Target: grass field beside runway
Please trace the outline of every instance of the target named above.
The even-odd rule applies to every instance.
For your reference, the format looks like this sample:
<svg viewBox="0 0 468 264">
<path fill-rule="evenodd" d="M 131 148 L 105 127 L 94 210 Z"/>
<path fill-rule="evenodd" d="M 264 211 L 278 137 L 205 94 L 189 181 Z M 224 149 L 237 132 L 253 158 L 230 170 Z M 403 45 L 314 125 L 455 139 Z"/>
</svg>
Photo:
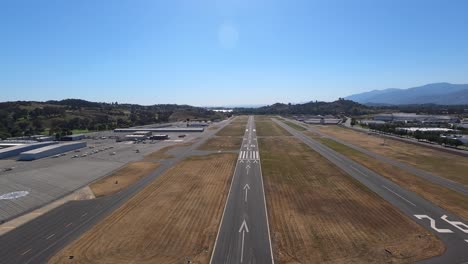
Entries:
<svg viewBox="0 0 468 264">
<path fill-rule="evenodd" d="M 386 138 L 385 139 L 385 145 L 381 145 L 384 141 L 383 138 L 355 131 L 337 126 L 313 126 L 323 133 L 351 143 L 355 145 L 369 150 L 378 154 L 392 158 L 409 164 L 437 175 L 468 186 L 468 158 L 453 154 L 425 147 Z"/>
<path fill-rule="evenodd" d="M 235 150 L 236 151 L 240 149 L 242 142 L 242 137 L 220 136 L 214 136 L 208 140 L 202 145 L 197 149 L 202 150 L 216 150 L 227 151 L 231 151 Z"/>
<path fill-rule="evenodd" d="M 191 157 L 181 162 L 167 171 L 137 194 L 131 199 L 54 256 L 48 263 L 187 263 L 188 258 L 194 263 L 208 263 L 213 247 L 228 191 L 230 181 L 235 165 L 237 154 L 211 154 L 213 155 Z M 74 256 L 73 260 L 68 260 L 70 255 Z"/>
<path fill-rule="evenodd" d="M 374 158 L 328 138 L 321 138 L 316 136 L 314 137 L 323 144 L 361 164 L 403 187 L 413 192 L 439 206 L 465 219 L 468 219 L 468 197 L 462 194 L 426 180 L 399 168 L 378 160 Z"/>
<path fill-rule="evenodd" d="M 266 118 L 262 116 L 255 116 L 255 124 L 256 128 L 257 136 L 261 137 L 270 136 L 292 136 L 289 132 L 277 124 L 273 122 L 270 118 Z"/>
<path fill-rule="evenodd" d="M 406 263 L 413 262 L 441 254 L 444 249 L 443 244 L 426 230 L 404 215 L 396 208 L 350 176 L 341 171 L 331 163 L 294 137 L 269 137 L 258 139 L 262 161 L 262 166 L 274 254 L 277 263 Z"/>
<path fill-rule="evenodd" d="M 226 136 L 241 137 L 244 135 L 247 122 L 248 118 L 247 116 L 240 116 L 235 118 L 232 122 L 219 131 L 216 135 L 219 136 Z"/>
<path fill-rule="evenodd" d="M 160 166 L 159 160 L 164 159 L 173 158 L 173 156 L 167 153 L 174 148 L 191 145 L 191 143 L 184 143 L 165 147 L 159 150 L 153 152 L 145 156 L 145 158 L 141 161 L 128 163 L 109 175 L 94 182 L 89 185 L 95 196 L 99 197 L 113 194 L 131 185 L 146 176 Z"/>
<path fill-rule="evenodd" d="M 106 196 L 117 192 L 131 185 L 137 181 L 150 173 L 156 169 L 161 164 L 153 162 L 138 161 L 140 162 L 131 162 L 109 175 L 89 185 L 89 186 L 96 197 Z"/>
</svg>

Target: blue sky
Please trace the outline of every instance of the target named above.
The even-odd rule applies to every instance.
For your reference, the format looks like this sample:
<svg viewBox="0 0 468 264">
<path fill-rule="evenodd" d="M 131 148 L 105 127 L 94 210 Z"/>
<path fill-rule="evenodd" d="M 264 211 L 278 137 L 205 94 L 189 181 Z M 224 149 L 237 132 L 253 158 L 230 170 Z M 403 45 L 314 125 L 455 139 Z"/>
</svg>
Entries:
<svg viewBox="0 0 468 264">
<path fill-rule="evenodd" d="M 195 1 L 119 0 L 62 0 L 48 1 L 2 0 L 0 6 L 0 101 L 80 98 L 95 101 L 113 101 L 146 104 L 173 103 L 199 105 L 269 104 L 277 102 L 304 102 L 312 100 L 331 101 L 357 92 L 394 87 L 405 88 L 436 82 L 468 83 L 468 0 L 445 1 L 417 0 L 309 0 L 305 1 L 203 0 Z"/>
</svg>

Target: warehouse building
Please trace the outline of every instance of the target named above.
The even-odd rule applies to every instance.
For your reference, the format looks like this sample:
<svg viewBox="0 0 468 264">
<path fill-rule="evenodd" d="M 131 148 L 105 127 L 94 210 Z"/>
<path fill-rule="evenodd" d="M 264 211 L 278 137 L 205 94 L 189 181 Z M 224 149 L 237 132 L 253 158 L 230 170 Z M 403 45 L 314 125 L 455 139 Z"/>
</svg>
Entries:
<svg viewBox="0 0 468 264">
<path fill-rule="evenodd" d="M 439 124 L 458 123 L 459 119 L 456 117 L 440 115 L 419 115 L 415 113 L 394 113 L 390 114 L 379 114 L 374 116 L 374 120 L 382 121 L 387 122 L 395 122 L 414 123 L 435 124 Z"/>
<path fill-rule="evenodd" d="M 63 136 L 61 139 L 61 141 L 75 141 L 85 139 L 85 135 L 83 134 L 77 134 L 75 135 L 71 135 Z"/>
<path fill-rule="evenodd" d="M 137 131 L 132 134 L 137 135 L 151 136 L 152 134 L 152 132 L 150 131 Z"/>
<path fill-rule="evenodd" d="M 157 134 L 159 135 L 154 135 L 149 138 L 149 139 L 154 140 L 164 140 L 169 139 L 169 135 L 165 134 Z"/>
<path fill-rule="evenodd" d="M 199 127 L 169 127 L 165 128 L 122 128 L 114 129 L 114 132 L 119 133 L 134 133 L 140 131 L 148 131 L 158 133 L 179 132 L 183 132 L 181 133 L 188 132 L 203 132 L 205 128 Z"/>
<path fill-rule="evenodd" d="M 49 141 L 50 142 L 42 142 L 29 144 L 14 146 L 2 149 L 0 149 L 0 159 L 16 156 L 23 152 L 28 151 L 39 148 L 40 148 L 58 143 L 57 142 Z"/>
<path fill-rule="evenodd" d="M 141 141 L 147 139 L 147 136 L 145 135 L 133 134 L 129 134 L 131 135 L 126 135 L 124 140 L 127 141 Z"/>
<path fill-rule="evenodd" d="M 51 156 L 78 149 L 86 147 L 86 142 L 71 142 L 69 143 L 65 143 L 47 146 L 27 151 L 20 154 L 18 160 L 25 161 L 29 161 L 38 159 Z"/>
</svg>

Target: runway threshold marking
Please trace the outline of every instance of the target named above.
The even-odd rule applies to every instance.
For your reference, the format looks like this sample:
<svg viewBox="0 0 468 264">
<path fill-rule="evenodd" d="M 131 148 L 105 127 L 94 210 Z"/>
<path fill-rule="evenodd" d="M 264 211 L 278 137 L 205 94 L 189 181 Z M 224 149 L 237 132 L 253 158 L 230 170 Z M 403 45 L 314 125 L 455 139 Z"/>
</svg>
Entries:
<svg viewBox="0 0 468 264">
<path fill-rule="evenodd" d="M 56 233 L 50 235 L 45 239 L 48 240 L 56 235 L 54 234 Z"/>
<path fill-rule="evenodd" d="M 390 189 L 384 185 L 381 186 L 394 194 L 403 200 L 415 207 L 416 207 L 416 205 L 410 201 L 400 195 L 394 191 Z"/>
<path fill-rule="evenodd" d="M 23 255 L 24 255 L 31 251 L 32 249 L 31 248 L 27 250 L 20 254 Z"/>
</svg>

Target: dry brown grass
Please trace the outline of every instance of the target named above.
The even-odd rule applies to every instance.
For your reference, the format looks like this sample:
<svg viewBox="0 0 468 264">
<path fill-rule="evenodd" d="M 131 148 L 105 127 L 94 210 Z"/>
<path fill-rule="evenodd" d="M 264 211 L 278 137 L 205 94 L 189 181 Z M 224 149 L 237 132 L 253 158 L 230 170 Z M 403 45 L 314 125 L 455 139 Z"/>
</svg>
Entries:
<svg viewBox="0 0 468 264">
<path fill-rule="evenodd" d="M 234 168 L 237 155 L 233 154 L 216 154 L 208 156 L 194 157 L 185 160 L 166 172 L 114 212 L 54 256 L 48 263 L 184 263 L 186 257 L 190 257 L 193 263 L 208 263 L 213 246 Z M 75 257 L 71 260 L 67 260 L 70 255 Z"/>
<path fill-rule="evenodd" d="M 241 137 L 244 135 L 246 127 L 247 121 L 234 121 L 232 122 L 224 127 L 224 128 L 217 132 L 216 136 L 224 136 Z"/>
<path fill-rule="evenodd" d="M 465 219 L 468 219 L 468 197 L 462 194 L 430 182 L 399 168 L 380 161 L 330 139 L 321 138 L 320 141 L 334 150 L 343 154 L 383 176 L 391 180 L 399 185 L 412 191 L 435 204 Z"/>
<path fill-rule="evenodd" d="M 336 126 L 316 126 L 321 132 L 343 140 L 364 148 L 379 154 L 393 158 L 400 161 L 408 163 L 414 166 L 432 173 L 468 186 L 468 158 L 448 153 L 425 147 L 390 139 L 385 139 L 385 145 L 382 145 L 383 139 L 379 137 Z"/>
<path fill-rule="evenodd" d="M 222 137 L 217 137 L 215 136 L 206 141 L 206 142 L 198 148 L 201 150 L 227 150 L 225 151 L 233 150 L 237 150 L 241 147 L 242 141 L 242 137 L 230 137 L 226 136 Z"/>
<path fill-rule="evenodd" d="M 292 136 L 289 132 L 282 127 L 275 123 L 270 119 L 265 119 L 265 121 L 257 121 L 257 115 L 255 118 L 255 123 L 256 127 L 257 135 L 262 137 L 267 136 Z"/>
<path fill-rule="evenodd" d="M 441 254 L 444 249 L 444 245 L 427 231 L 407 217 L 386 201 L 346 174 L 304 144 L 291 137 L 259 138 L 267 203 L 275 258 L 278 263 L 410 263 Z"/>
<path fill-rule="evenodd" d="M 142 162 L 133 162 L 126 165 L 109 175 L 93 183 L 89 186 L 93 192 L 96 197 L 99 197 L 108 195 L 113 194 L 129 186 L 150 173 L 156 169 L 161 164 L 157 163 L 140 161 Z"/>
</svg>

